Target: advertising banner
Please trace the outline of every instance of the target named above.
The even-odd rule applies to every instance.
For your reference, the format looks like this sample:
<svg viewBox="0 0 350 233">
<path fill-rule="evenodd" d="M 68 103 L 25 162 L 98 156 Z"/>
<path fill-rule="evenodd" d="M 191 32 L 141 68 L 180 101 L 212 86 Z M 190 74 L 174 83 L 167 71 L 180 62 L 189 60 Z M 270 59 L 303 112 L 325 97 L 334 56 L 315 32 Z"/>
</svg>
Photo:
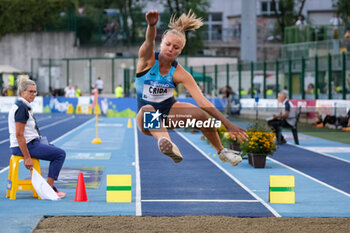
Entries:
<svg viewBox="0 0 350 233">
<path fill-rule="evenodd" d="M 0 97 L 0 112 L 4 112 L 5 113 L 9 112 L 9 111 L 14 103 L 15 103 L 18 97 L 14 96 L 9 97 L 5 96 L 7 97 Z M 43 97 L 39 96 L 35 98 L 35 99 L 31 104 L 32 108 L 34 113 L 42 113 L 43 111 Z"/>
</svg>

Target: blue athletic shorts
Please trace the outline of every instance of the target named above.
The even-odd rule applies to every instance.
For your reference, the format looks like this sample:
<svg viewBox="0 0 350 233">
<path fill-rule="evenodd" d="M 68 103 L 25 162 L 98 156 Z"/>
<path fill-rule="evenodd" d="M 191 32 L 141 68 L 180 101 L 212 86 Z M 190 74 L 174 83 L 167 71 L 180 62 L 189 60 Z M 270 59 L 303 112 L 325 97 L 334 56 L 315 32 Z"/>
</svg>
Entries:
<svg viewBox="0 0 350 233">
<path fill-rule="evenodd" d="M 160 103 L 143 103 L 140 101 L 138 101 L 138 112 L 143 106 L 148 105 L 152 105 L 155 109 L 156 110 L 160 110 L 158 111 L 162 114 L 161 117 L 162 119 L 166 119 L 170 111 L 170 110 L 174 103 L 175 103 L 178 101 L 173 97 L 170 98 Z"/>
</svg>

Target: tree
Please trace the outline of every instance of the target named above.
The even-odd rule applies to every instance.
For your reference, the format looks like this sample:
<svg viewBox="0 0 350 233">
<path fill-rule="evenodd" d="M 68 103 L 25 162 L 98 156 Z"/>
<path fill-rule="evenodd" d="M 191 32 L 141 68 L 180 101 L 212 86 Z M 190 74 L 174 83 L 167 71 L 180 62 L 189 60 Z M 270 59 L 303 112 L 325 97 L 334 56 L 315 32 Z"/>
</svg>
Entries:
<svg viewBox="0 0 350 233">
<path fill-rule="evenodd" d="M 27 32 L 31 31 L 54 30 L 58 28 L 66 26 L 65 24 L 69 17 L 63 17 L 63 13 L 66 16 L 70 14 L 75 11 L 76 0 L 53 0 L 49 1 L 43 0 L 28 0 L 24 1 L 20 0 L 2 0 L 0 3 L 0 36 L 8 33 Z"/>
<path fill-rule="evenodd" d="M 285 27 L 292 26 L 294 25 L 296 21 L 298 16 L 301 15 L 303 8 L 305 4 L 306 0 L 278 0 L 279 8 L 275 7 L 274 8 L 275 13 L 277 22 L 277 33 L 281 35 L 282 41 L 284 38 L 284 31 Z M 277 5 L 276 0 L 272 0 L 271 3 L 276 6 Z"/>
<path fill-rule="evenodd" d="M 179 17 L 182 13 L 187 13 L 191 9 L 199 17 L 206 19 L 208 15 L 208 10 L 210 5 L 209 0 L 190 0 L 192 1 L 184 0 L 157 0 L 162 4 L 163 4 L 165 8 L 169 10 L 170 14 L 162 14 L 161 21 L 163 25 L 163 29 L 166 29 L 171 15 L 174 14 Z M 203 42 L 201 38 L 201 32 L 205 29 L 203 27 L 193 32 L 186 32 L 186 37 L 187 43 L 183 50 L 183 54 L 195 54 L 199 50 L 203 48 Z"/>
<path fill-rule="evenodd" d="M 124 39 L 127 44 L 137 43 L 138 39 L 137 37 L 137 33 L 142 27 L 142 23 L 144 20 L 144 16 L 142 13 L 142 9 L 144 8 L 146 1 L 140 0 L 79 0 L 80 7 L 84 7 L 86 15 L 95 14 L 104 14 L 104 9 L 118 9 L 120 16 L 120 27 L 121 27 Z M 143 17 L 141 21 L 140 18 L 141 14 Z"/>
<path fill-rule="evenodd" d="M 342 18 L 345 19 L 346 19 L 346 17 L 350 15 L 350 1 L 348 0 L 333 0 L 333 5 L 337 10 L 337 11 Z"/>
</svg>

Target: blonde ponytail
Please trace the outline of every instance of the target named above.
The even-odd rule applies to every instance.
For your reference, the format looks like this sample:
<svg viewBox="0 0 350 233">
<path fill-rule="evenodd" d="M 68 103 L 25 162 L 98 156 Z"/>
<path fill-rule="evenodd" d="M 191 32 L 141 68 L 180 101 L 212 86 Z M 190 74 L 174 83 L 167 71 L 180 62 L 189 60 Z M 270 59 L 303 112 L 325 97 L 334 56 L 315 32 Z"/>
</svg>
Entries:
<svg viewBox="0 0 350 233">
<path fill-rule="evenodd" d="M 168 33 L 176 34 L 176 35 L 180 36 L 183 41 L 183 47 L 185 46 L 186 42 L 186 40 L 185 31 L 194 30 L 199 28 L 203 25 L 202 18 L 197 18 L 195 14 L 191 9 L 187 14 L 187 16 L 184 12 L 180 17 L 176 18 L 174 14 L 171 17 L 170 21 L 168 25 L 169 29 L 165 31 L 162 37 L 163 38 Z"/>
<path fill-rule="evenodd" d="M 35 86 L 36 84 L 32 79 L 31 81 L 27 75 L 20 75 L 18 79 L 17 80 L 17 85 L 18 89 L 17 92 L 20 97 L 21 93 L 21 92 L 26 90 L 28 86 L 31 86 L 29 85 Z"/>
<path fill-rule="evenodd" d="M 171 29 L 175 30 L 179 32 L 184 32 L 190 30 L 194 30 L 199 28 L 203 25 L 202 18 L 197 18 L 195 14 L 192 10 L 190 10 L 187 15 L 184 13 L 178 18 L 176 19 L 175 15 L 173 14 L 168 25 L 170 29 Z"/>
</svg>

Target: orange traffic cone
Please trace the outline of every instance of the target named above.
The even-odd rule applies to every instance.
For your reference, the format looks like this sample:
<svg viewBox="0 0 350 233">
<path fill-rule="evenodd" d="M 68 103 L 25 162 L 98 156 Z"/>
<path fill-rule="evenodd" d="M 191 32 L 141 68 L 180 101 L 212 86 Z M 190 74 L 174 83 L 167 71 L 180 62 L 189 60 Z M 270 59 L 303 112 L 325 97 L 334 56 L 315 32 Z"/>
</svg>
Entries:
<svg viewBox="0 0 350 233">
<path fill-rule="evenodd" d="M 78 178 L 76 190 L 75 199 L 74 201 L 77 202 L 84 202 L 88 201 L 87 196 L 85 185 L 83 174 L 84 173 L 80 172 Z"/>
</svg>

